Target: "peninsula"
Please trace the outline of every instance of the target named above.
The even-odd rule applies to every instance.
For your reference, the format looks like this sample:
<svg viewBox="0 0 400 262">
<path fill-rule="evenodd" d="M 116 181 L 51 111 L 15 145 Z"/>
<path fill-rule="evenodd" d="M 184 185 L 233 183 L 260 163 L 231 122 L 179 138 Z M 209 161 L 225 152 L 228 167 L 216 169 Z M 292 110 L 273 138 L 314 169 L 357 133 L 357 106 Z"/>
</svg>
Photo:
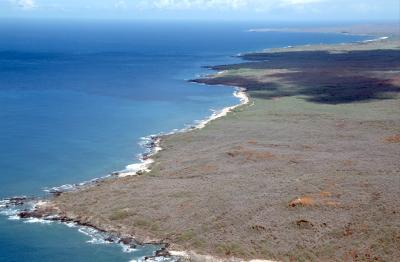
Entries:
<svg viewBox="0 0 400 262">
<path fill-rule="evenodd" d="M 89 225 L 121 237 L 132 237 L 142 243 L 155 242 L 168 244 L 167 251 L 186 251 L 193 260 L 219 260 L 334 261 L 394 261 L 400 254 L 400 41 L 393 37 L 388 39 L 372 42 L 337 45 L 322 45 L 277 49 L 243 55 L 244 63 L 213 67 L 221 73 L 193 81 L 206 84 L 235 86 L 245 88 L 250 102 L 232 110 L 226 116 L 210 122 L 203 128 L 161 137 L 162 150 L 155 155 L 151 170 L 147 173 L 102 181 L 76 191 L 57 194 L 48 204 L 38 208 L 42 214 L 55 213 L 61 217 Z"/>
</svg>

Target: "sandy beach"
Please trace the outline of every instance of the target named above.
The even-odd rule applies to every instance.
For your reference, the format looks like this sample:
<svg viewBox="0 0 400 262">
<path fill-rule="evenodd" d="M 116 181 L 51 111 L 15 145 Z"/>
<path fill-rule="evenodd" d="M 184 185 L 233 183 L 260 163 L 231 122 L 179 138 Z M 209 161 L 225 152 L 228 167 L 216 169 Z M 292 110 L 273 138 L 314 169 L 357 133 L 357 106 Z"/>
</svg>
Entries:
<svg viewBox="0 0 400 262">
<path fill-rule="evenodd" d="M 131 237 L 142 243 L 156 242 L 168 244 L 168 250 L 186 251 L 192 261 L 239 261 L 250 260 L 299 261 L 393 261 L 400 256 L 400 160 L 400 41 L 391 38 L 373 42 L 331 46 L 323 45 L 278 49 L 243 55 L 244 63 L 235 65 L 223 65 L 212 68 L 222 73 L 193 81 L 213 85 L 228 85 L 246 89 L 246 96 L 239 92 L 243 105 L 226 110 L 200 128 L 161 137 L 160 145 L 163 149 L 154 155 L 150 170 L 142 175 L 128 176 L 101 181 L 77 191 L 57 194 L 46 207 L 37 207 L 42 215 L 55 214 L 124 238 Z"/>
</svg>

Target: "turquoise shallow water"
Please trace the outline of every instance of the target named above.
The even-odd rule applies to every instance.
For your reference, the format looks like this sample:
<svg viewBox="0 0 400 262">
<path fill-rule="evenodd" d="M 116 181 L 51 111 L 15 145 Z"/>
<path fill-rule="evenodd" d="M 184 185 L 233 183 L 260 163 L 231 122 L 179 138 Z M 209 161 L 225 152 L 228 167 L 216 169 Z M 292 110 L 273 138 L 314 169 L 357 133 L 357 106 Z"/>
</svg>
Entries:
<svg viewBox="0 0 400 262">
<path fill-rule="evenodd" d="M 210 72 L 201 66 L 237 62 L 238 58 L 230 57 L 240 52 L 301 44 L 346 42 L 363 40 L 367 37 L 343 35 L 307 33 L 248 33 L 246 29 L 263 26 L 251 23 L 223 23 L 217 24 L 193 22 L 182 23 L 164 22 L 115 22 L 21 21 L 3 20 L 0 27 L 0 198 L 18 195 L 44 195 L 43 188 L 84 181 L 108 174 L 136 161 L 136 155 L 143 150 L 138 144 L 140 137 L 184 127 L 197 119 L 203 119 L 212 113 L 209 109 L 220 109 L 237 103 L 230 87 L 214 87 L 189 83 L 185 80 Z M 133 253 L 123 253 L 120 245 L 87 243 L 92 239 L 75 229 L 58 224 L 30 224 L 0 216 L 0 261 L 126 261 L 153 254 L 154 247 L 144 247 Z"/>
</svg>

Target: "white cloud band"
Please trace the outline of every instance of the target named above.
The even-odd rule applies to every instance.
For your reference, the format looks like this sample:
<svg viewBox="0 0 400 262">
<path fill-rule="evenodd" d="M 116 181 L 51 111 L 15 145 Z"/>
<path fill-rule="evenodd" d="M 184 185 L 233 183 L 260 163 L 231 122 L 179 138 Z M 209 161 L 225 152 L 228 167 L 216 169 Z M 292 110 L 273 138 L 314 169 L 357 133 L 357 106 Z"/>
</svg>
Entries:
<svg viewBox="0 0 400 262">
<path fill-rule="evenodd" d="M 149 0 L 141 2 L 141 7 L 145 6 L 149 8 L 168 9 L 172 10 L 203 9 L 228 9 L 226 8 L 233 9 L 247 8 L 252 9 L 268 9 L 274 7 L 279 7 L 300 6 L 322 2 L 327 0 Z"/>
<path fill-rule="evenodd" d="M 27 10 L 35 9 L 37 6 L 35 0 L 9 0 L 10 3 L 22 9 Z"/>
</svg>

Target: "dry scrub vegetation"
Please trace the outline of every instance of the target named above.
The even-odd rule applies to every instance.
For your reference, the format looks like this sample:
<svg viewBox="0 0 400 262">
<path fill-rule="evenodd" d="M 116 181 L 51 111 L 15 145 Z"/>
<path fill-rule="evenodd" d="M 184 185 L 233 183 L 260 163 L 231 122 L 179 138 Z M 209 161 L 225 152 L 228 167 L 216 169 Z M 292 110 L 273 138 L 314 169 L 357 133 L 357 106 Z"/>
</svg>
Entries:
<svg viewBox="0 0 400 262">
<path fill-rule="evenodd" d="M 160 240 L 171 244 L 171 249 L 190 250 L 223 258 L 237 257 L 241 259 L 272 259 L 286 261 L 396 261 L 400 256 L 400 146 L 400 113 L 397 81 L 388 81 L 388 75 L 399 77 L 384 71 L 400 71 L 400 60 L 392 59 L 389 54 L 398 56 L 400 51 L 391 49 L 349 53 L 331 54 L 309 51 L 305 53 L 274 53 L 270 64 L 266 59 L 272 56 L 267 54 L 254 54 L 248 58 L 256 61 L 222 69 L 243 68 L 237 72 L 232 71 L 201 81 L 209 83 L 246 86 L 252 99 L 251 103 L 235 110 L 226 117 L 212 122 L 203 129 L 164 137 L 162 144 L 163 150 L 155 158 L 156 162 L 149 174 L 108 181 L 78 192 L 61 194 L 53 201 L 67 216 L 80 218 L 108 231 L 134 236 L 143 241 Z M 382 80 L 377 73 L 371 78 L 370 71 L 381 71 Z M 275 67 L 291 70 L 277 73 Z"/>
</svg>

